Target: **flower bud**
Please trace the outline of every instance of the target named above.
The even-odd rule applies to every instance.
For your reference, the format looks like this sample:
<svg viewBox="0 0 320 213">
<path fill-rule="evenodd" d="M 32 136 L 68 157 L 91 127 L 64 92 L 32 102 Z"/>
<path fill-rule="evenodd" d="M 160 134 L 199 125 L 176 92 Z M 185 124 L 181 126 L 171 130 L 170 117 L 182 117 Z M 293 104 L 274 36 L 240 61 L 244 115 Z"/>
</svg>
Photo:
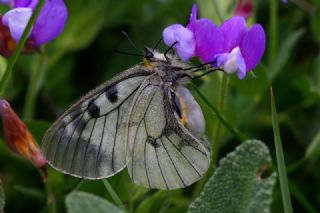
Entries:
<svg viewBox="0 0 320 213">
<path fill-rule="evenodd" d="M 4 100 L 0 100 L 0 112 L 2 117 L 4 134 L 5 138 L 5 142 L 11 151 L 19 155 L 24 157 L 32 162 L 37 168 L 44 169 L 47 162 L 45 158 L 41 152 L 38 145 L 26 126 L 23 122 L 13 110 L 8 102 Z"/>
</svg>

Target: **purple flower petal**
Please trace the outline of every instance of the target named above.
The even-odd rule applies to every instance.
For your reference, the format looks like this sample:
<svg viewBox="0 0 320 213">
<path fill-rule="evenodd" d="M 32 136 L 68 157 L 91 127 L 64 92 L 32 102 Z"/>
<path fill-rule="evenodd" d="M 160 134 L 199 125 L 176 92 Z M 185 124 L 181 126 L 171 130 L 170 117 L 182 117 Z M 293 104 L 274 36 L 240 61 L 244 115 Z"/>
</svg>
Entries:
<svg viewBox="0 0 320 213">
<path fill-rule="evenodd" d="M 67 11 L 66 5 L 64 4 L 63 0 L 46 0 L 46 1 L 44 5 L 38 18 L 37 19 L 32 32 L 31 36 L 34 40 L 37 45 L 39 45 L 50 42 L 52 40 L 58 36 L 63 30 L 68 16 Z"/>
<path fill-rule="evenodd" d="M 242 55 L 239 47 L 235 47 L 228 55 L 226 60 L 224 64 L 224 69 L 226 73 L 231 74 L 237 72 L 240 79 L 244 78 L 246 74 L 246 65 L 244 59 Z"/>
<path fill-rule="evenodd" d="M 3 4 L 11 6 L 12 4 L 12 0 L 0 0 L 0 4 Z"/>
<path fill-rule="evenodd" d="M 172 25 L 171 25 L 165 28 L 163 32 L 163 38 L 164 42 L 167 46 L 171 46 L 177 41 L 175 37 L 175 34 L 176 30 L 183 28 L 185 28 L 180 24 L 174 24 Z"/>
<path fill-rule="evenodd" d="M 242 41 L 240 45 L 241 52 L 243 57 L 245 61 L 247 71 L 254 69 L 261 59 L 262 56 L 265 50 L 265 46 L 266 38 L 265 33 L 261 25 L 259 24 L 254 24 L 248 31 L 244 36 Z"/>
<path fill-rule="evenodd" d="M 38 0 L 13 0 L 13 5 L 15 8 L 20 7 L 28 7 L 34 9 L 38 2 Z"/>
<path fill-rule="evenodd" d="M 187 27 L 187 28 L 192 29 L 193 27 L 193 31 L 196 43 L 196 49 L 195 54 L 204 62 L 210 62 L 214 60 L 214 56 L 219 53 L 222 53 L 224 49 L 224 39 L 223 34 L 220 30 L 211 20 L 207 19 L 200 19 L 195 22 L 190 27 L 190 23 Z"/>
<path fill-rule="evenodd" d="M 20 39 L 29 20 L 32 14 L 32 9 L 30 8 L 16 8 L 9 11 L 4 15 L 2 20 L 3 24 L 9 28 L 10 32 L 11 35 L 14 40 L 18 42 Z"/>
<path fill-rule="evenodd" d="M 164 43 L 169 46 L 171 46 L 175 43 L 176 43 L 174 47 L 176 49 L 179 56 L 184 62 L 188 60 L 190 58 L 194 56 L 195 48 L 195 42 L 193 34 L 190 30 L 178 24 L 175 24 L 168 27 L 163 31 L 163 35 Z"/>
<path fill-rule="evenodd" d="M 192 13 L 191 11 L 189 22 L 187 27 L 192 31 L 194 31 L 197 20 L 197 6 L 195 3 L 192 8 Z"/>
<path fill-rule="evenodd" d="M 247 30 L 246 27 L 246 23 L 245 19 L 241 16 L 236 16 L 227 20 L 222 24 L 220 28 L 224 35 L 225 46 L 225 50 L 226 52 L 230 52 L 231 50 L 240 45 L 241 41 Z"/>
</svg>

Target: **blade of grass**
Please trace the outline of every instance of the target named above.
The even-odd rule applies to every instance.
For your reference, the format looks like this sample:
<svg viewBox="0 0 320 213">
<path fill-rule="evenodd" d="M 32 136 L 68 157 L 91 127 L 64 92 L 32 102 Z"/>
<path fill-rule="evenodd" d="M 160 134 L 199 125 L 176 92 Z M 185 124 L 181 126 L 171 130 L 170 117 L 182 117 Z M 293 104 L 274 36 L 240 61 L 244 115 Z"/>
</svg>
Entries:
<svg viewBox="0 0 320 213">
<path fill-rule="evenodd" d="M 293 213 L 292 205 L 291 203 L 290 194 L 287 177 L 285 162 L 284 157 L 281 140 L 277 114 L 276 109 L 273 92 L 272 87 L 270 87 L 271 104 L 272 122 L 273 129 L 276 154 L 276 158 L 279 176 L 281 193 L 282 195 L 282 199 L 284 210 L 285 213 Z"/>
<path fill-rule="evenodd" d="M 319 212 L 309 201 L 305 196 L 293 182 L 289 181 L 290 191 L 292 192 L 292 196 L 303 206 L 308 213 L 315 213 Z"/>
<path fill-rule="evenodd" d="M 19 42 L 18 43 L 16 48 L 13 54 L 10 58 L 8 62 L 8 64 L 0 84 L 0 96 L 3 97 L 6 86 L 6 85 L 11 74 L 15 64 L 23 48 L 25 43 L 28 38 L 28 36 L 31 31 L 32 27 L 36 20 L 40 12 L 42 7 L 44 4 L 45 0 L 39 0 L 39 1 L 27 25 L 25 29 Z"/>
<path fill-rule="evenodd" d="M 121 200 L 117 194 L 112 187 L 107 179 L 103 179 L 102 181 L 104 185 L 109 193 L 113 200 L 116 204 L 118 206 L 124 210 L 126 211 L 126 209 Z"/>
<path fill-rule="evenodd" d="M 200 91 L 194 84 L 191 84 L 194 90 L 204 103 L 208 106 L 210 110 L 219 120 L 234 136 L 235 137 L 241 142 L 245 141 L 247 138 L 247 136 L 239 130 L 231 125 L 224 117 L 219 111 L 219 110 L 214 107 L 210 102 Z"/>
</svg>

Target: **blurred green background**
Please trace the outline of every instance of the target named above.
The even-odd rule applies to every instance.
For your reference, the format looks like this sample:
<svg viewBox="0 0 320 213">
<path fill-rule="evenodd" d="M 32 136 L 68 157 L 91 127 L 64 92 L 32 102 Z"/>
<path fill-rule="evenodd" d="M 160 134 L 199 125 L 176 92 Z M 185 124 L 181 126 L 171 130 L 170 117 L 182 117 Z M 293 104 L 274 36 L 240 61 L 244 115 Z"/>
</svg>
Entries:
<svg viewBox="0 0 320 213">
<path fill-rule="evenodd" d="M 270 108 L 269 85 L 273 85 L 279 116 L 280 127 L 288 173 L 293 205 L 295 212 L 320 212 L 320 104 L 320 0 L 297 0 L 284 4 L 276 0 L 254 1 L 254 12 L 247 22 L 262 24 L 267 34 L 267 49 L 262 61 L 254 71 L 241 81 L 235 76 L 229 77 L 225 100 L 224 115 L 233 126 L 239 129 L 250 138 L 256 138 L 265 142 L 271 151 L 274 163 L 275 157 Z M 66 2 L 69 12 L 69 18 L 64 32 L 53 42 L 42 48 L 44 55 L 21 55 L 9 83 L 5 96 L 15 110 L 25 121 L 40 144 L 45 131 L 61 112 L 89 90 L 118 73 L 141 61 L 141 58 L 126 55 L 114 54 L 114 50 L 137 52 L 120 32 L 126 31 L 139 48 L 146 46 L 153 47 L 160 38 L 164 27 L 174 23 L 187 23 L 193 1 L 179 0 L 172 1 L 166 0 L 120 0 L 116 1 L 108 0 L 78 0 Z M 1 135 L 0 152 L 0 177 L 6 196 L 5 212 L 49 212 L 46 203 L 46 192 L 39 172 L 27 161 L 11 154 L 5 145 Z M 202 181 L 184 189 L 169 191 L 148 190 L 133 184 L 125 170 L 108 179 L 112 186 L 129 210 L 140 212 L 185 212 L 188 206 L 199 194 Z M 93 193 L 113 202 L 101 181 L 85 181 L 65 175 L 50 168 L 49 175 L 57 205 L 57 212 L 66 212 L 64 198 L 70 192 L 77 189 Z M 237 1 L 199 0 L 198 2 L 201 17 L 211 18 L 215 23 L 220 24 L 219 14 L 225 19 L 231 17 Z M 222 76 L 216 72 L 194 82 L 213 105 L 218 106 Z M 239 143 L 231 133 L 222 127 L 219 139 L 220 143 L 218 159 L 235 148 Z M 207 125 L 207 134 L 209 141 L 213 141 L 215 137 L 216 116 L 210 112 L 209 108 L 199 97 L 195 95 L 205 114 Z M 283 212 L 279 183 L 274 188 L 271 212 Z M 0 57 L 0 74 L 3 74 L 6 63 L 6 59 Z M 30 84 L 34 86 L 30 96 L 26 95 Z M 41 70 L 39 76 L 35 71 L 40 64 Z M 8 9 L 2 6 L 0 11 L 2 14 Z M 163 51 L 167 48 L 162 44 L 158 49 Z"/>
</svg>

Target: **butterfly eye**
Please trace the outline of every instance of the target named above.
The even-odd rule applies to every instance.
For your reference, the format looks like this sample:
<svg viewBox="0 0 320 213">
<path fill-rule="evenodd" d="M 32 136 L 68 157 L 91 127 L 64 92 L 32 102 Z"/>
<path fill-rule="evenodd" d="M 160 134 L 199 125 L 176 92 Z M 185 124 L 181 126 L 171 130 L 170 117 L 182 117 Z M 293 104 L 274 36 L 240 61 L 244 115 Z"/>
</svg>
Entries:
<svg viewBox="0 0 320 213">
<path fill-rule="evenodd" d="M 147 48 L 145 48 L 145 53 L 144 57 L 147 59 L 151 59 L 154 58 L 154 55 L 152 51 L 151 51 Z"/>
</svg>

